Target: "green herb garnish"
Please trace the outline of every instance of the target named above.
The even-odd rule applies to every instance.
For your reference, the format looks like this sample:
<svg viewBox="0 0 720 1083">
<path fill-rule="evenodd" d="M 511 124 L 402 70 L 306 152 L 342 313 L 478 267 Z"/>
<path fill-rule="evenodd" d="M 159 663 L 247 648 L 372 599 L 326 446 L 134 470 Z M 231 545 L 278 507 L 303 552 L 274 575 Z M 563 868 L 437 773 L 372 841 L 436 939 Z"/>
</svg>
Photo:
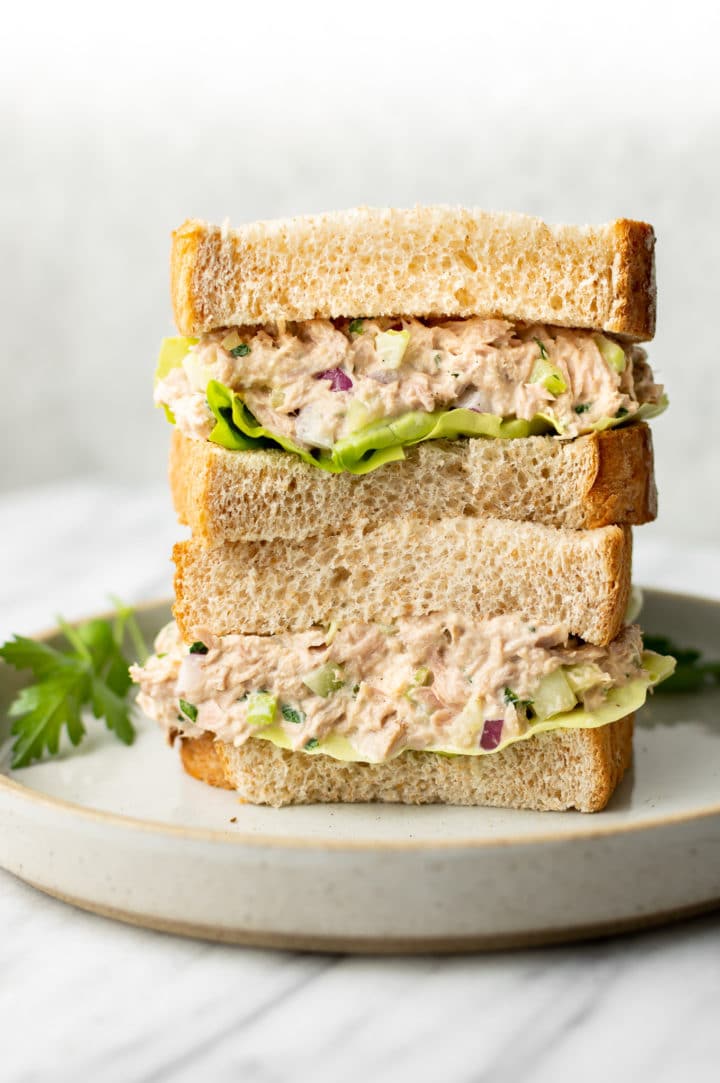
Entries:
<svg viewBox="0 0 720 1083">
<path fill-rule="evenodd" d="M 696 692 L 713 685 L 720 685 L 720 661 L 704 661 L 700 649 L 681 647 L 667 637 L 643 635 L 643 641 L 645 649 L 661 654 L 674 656 L 677 663 L 675 671 L 655 689 L 656 694 L 671 693 L 687 693 Z"/>
<path fill-rule="evenodd" d="M 117 612 L 112 621 L 96 618 L 73 627 L 59 617 L 58 622 L 68 644 L 66 649 L 55 648 L 46 643 L 17 635 L 0 647 L 0 657 L 17 670 L 30 670 L 35 680 L 20 691 L 11 704 L 9 714 L 15 720 L 12 726 L 12 768 L 20 768 L 42 758 L 44 751 L 54 756 L 58 753 L 61 733 L 64 727 L 73 746 L 78 746 L 87 732 L 81 713 L 88 707 L 96 719 L 104 718 L 107 727 L 123 744 L 132 744 L 136 731 L 131 721 L 128 694 L 132 684 L 128 671 L 129 661 L 122 652 L 126 631 L 140 660 L 144 662 L 147 656 L 146 646 L 131 609 L 114 600 Z"/>
<path fill-rule="evenodd" d="M 281 707 L 281 712 L 284 719 L 289 722 L 295 724 L 300 724 L 304 723 L 306 717 L 304 712 L 300 709 L 294 708 L 284 703 Z"/>
<path fill-rule="evenodd" d="M 540 352 L 541 359 L 546 360 L 549 358 L 548 352 L 543 342 L 537 337 L 533 337 L 533 341 L 538 345 Z"/>
<path fill-rule="evenodd" d="M 194 705 L 183 699 L 179 699 L 179 703 L 180 709 L 185 716 L 193 723 L 197 720 L 198 710 L 197 706 Z"/>
<path fill-rule="evenodd" d="M 621 418 L 626 416 L 629 412 L 627 408 L 620 407 L 616 413 L 614 418 Z"/>
<path fill-rule="evenodd" d="M 591 403 L 583 403 L 575 406 L 573 411 L 577 414 L 583 414 L 591 409 Z"/>
<path fill-rule="evenodd" d="M 230 350 L 231 355 L 235 357 L 243 357 L 247 356 L 250 352 L 250 346 L 245 343 L 241 343 L 235 347 Z"/>
<path fill-rule="evenodd" d="M 508 687 L 504 687 L 504 699 L 506 703 L 515 705 L 520 708 L 525 708 L 531 706 L 534 701 L 531 699 L 523 700 L 519 698 L 515 692 Z"/>
<path fill-rule="evenodd" d="M 307 750 L 316 748 L 319 744 L 319 740 L 315 738 L 311 738 L 305 743 L 304 748 Z"/>
<path fill-rule="evenodd" d="M 349 332 L 352 334 L 363 334 L 363 320 L 359 318 L 351 320 L 349 327 Z"/>
<path fill-rule="evenodd" d="M 189 651 L 190 654 L 195 654 L 206 655 L 208 652 L 208 648 L 205 644 L 200 641 L 196 641 L 190 646 Z"/>
</svg>

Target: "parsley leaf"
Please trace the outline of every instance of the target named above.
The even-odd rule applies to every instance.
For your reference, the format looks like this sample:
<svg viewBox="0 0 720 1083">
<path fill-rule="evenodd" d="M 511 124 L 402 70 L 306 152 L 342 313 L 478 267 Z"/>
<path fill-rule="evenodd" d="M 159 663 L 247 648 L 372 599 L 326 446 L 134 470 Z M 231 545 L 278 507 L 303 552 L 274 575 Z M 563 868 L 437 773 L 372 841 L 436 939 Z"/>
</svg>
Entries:
<svg viewBox="0 0 720 1083">
<path fill-rule="evenodd" d="M 142 662 L 147 656 L 146 648 L 131 609 L 116 601 L 116 615 L 113 621 L 93 619 L 74 627 L 59 618 L 59 624 L 69 647 L 63 650 L 19 635 L 0 646 L 0 658 L 18 670 L 29 670 L 35 680 L 19 691 L 8 711 L 14 721 L 11 730 L 13 737 L 12 768 L 24 767 L 42 758 L 45 752 L 57 755 L 62 732 L 65 728 L 72 745 L 77 746 L 86 734 L 83 709 L 90 708 L 95 718 L 104 718 L 107 727 L 125 744 L 131 744 L 135 736 L 127 695 L 132 683 L 128 671 L 129 663 L 123 652 L 126 632 Z"/>
<path fill-rule="evenodd" d="M 295 724 L 300 724 L 304 723 L 306 717 L 304 712 L 300 709 L 294 708 L 287 704 L 283 704 L 281 707 L 281 712 L 284 719 L 289 722 Z"/>
<path fill-rule="evenodd" d="M 319 744 L 319 740 L 316 738 L 311 738 L 305 743 L 304 747 L 306 750 L 316 748 Z"/>
<path fill-rule="evenodd" d="M 581 414 L 589 411 L 591 407 L 591 403 L 582 403 L 575 406 L 574 410 L 576 414 Z"/>
<path fill-rule="evenodd" d="M 533 699 L 521 700 L 514 691 L 508 687 L 504 687 L 504 699 L 507 704 L 513 704 L 520 708 L 530 707 L 533 703 Z"/>
<path fill-rule="evenodd" d="M 245 357 L 252 351 L 249 345 L 245 343 L 241 343 L 235 347 L 230 350 L 231 355 L 235 357 Z"/>
<path fill-rule="evenodd" d="M 538 346 L 540 350 L 540 355 L 541 359 L 546 360 L 549 358 L 548 352 L 543 342 L 538 338 L 534 336 L 533 340 Z"/>
<path fill-rule="evenodd" d="M 655 689 L 656 694 L 693 693 L 713 685 L 720 685 L 720 661 L 703 661 L 701 652 L 695 648 L 683 647 L 676 644 L 668 637 L 644 635 L 643 642 L 645 649 L 674 657 L 677 663 L 675 671 Z"/>
<path fill-rule="evenodd" d="M 362 334 L 364 329 L 363 326 L 363 319 L 353 319 L 349 325 L 349 332 L 352 334 Z"/>
<path fill-rule="evenodd" d="M 205 644 L 200 641 L 196 641 L 189 647 L 189 654 L 195 654 L 206 655 L 208 652 L 208 648 Z"/>
<path fill-rule="evenodd" d="M 179 702 L 180 709 L 185 716 L 192 722 L 197 721 L 198 711 L 198 707 L 181 698 Z"/>
</svg>

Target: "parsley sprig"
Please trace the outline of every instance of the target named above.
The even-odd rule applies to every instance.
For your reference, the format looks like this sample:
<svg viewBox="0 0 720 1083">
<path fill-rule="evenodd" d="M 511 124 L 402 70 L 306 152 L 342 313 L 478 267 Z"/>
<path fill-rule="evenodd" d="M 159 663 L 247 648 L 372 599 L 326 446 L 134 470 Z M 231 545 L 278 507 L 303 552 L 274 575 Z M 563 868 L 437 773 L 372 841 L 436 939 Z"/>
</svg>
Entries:
<svg viewBox="0 0 720 1083">
<path fill-rule="evenodd" d="M 656 693 L 693 693 L 712 685 L 720 685 L 720 661 L 704 661 L 701 653 L 697 648 L 682 647 L 673 642 L 670 638 L 662 636 L 652 636 L 643 634 L 644 648 L 661 654 L 674 656 L 677 664 L 674 672 L 655 689 Z"/>
<path fill-rule="evenodd" d="M 147 657 L 146 647 L 132 610 L 113 598 L 117 613 L 112 621 L 96 618 L 73 627 L 59 617 L 58 623 L 69 646 L 63 650 L 23 636 L 15 636 L 0 647 L 0 657 L 17 670 L 30 670 L 35 680 L 20 691 L 10 706 L 9 713 L 13 721 L 12 768 L 21 768 L 41 758 L 46 750 L 51 756 L 58 753 L 62 729 L 66 729 L 72 745 L 77 746 L 86 734 L 82 711 L 88 707 L 96 719 L 104 718 L 107 727 L 119 740 L 128 745 L 134 741 L 135 729 L 131 721 L 128 693 L 132 683 L 128 671 L 129 662 L 122 651 L 126 633 L 140 662 Z"/>
</svg>

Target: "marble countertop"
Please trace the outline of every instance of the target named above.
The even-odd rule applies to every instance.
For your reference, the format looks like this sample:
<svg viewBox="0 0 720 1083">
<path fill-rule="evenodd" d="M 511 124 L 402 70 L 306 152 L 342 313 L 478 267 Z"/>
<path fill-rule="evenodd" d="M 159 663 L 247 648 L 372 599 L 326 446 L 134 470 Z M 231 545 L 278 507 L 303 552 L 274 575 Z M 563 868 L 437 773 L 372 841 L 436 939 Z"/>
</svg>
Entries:
<svg viewBox="0 0 720 1083">
<path fill-rule="evenodd" d="M 1 1078 L 8 1083 L 37 1080 L 150 1081 L 241 1080 L 245 1083 L 308 1080 L 323 1083 L 351 1080 L 396 1081 L 557 1081 L 573 1075 L 586 1081 L 631 1080 L 637 1083 L 716 1080 L 720 1053 L 720 914 L 649 933 L 583 945 L 462 957 L 369 958 L 260 951 L 186 940 L 121 925 L 72 909 L 0 871 L 0 990 Z M 0 497 L 0 566 L 0 639 L 49 626 L 58 612 L 71 619 L 105 608 L 109 592 L 134 602 L 171 593 L 170 546 L 179 536 L 164 489 L 130 489 L 97 481 L 80 481 Z M 720 549 L 697 549 L 678 560 L 678 548 L 653 527 L 636 532 L 635 579 L 642 584 L 720 597 Z"/>
</svg>

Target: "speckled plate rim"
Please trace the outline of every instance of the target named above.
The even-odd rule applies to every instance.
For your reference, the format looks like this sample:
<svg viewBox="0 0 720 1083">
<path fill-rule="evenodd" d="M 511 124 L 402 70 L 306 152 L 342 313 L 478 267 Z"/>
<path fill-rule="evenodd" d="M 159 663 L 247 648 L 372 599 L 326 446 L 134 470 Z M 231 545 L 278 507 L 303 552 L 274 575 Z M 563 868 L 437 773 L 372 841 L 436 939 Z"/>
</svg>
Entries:
<svg viewBox="0 0 720 1083">
<path fill-rule="evenodd" d="M 283 849 L 362 851 L 451 850 L 486 849 L 594 839 L 655 830 L 661 827 L 678 825 L 720 816 L 720 803 L 667 816 L 648 815 L 638 822 L 623 824 L 597 822 L 603 814 L 588 814 L 588 828 L 526 837 L 504 836 L 489 838 L 465 837 L 391 840 L 355 839 L 319 839 L 290 835 L 280 837 L 254 833 L 232 832 L 206 828 L 181 827 L 153 820 L 145 820 L 92 808 L 60 798 L 50 797 L 11 779 L 0 769 L 0 789 L 28 803 L 57 809 L 77 816 L 87 821 L 149 833 L 208 842 L 231 843 L 236 846 Z M 660 600 L 696 605 L 720 611 L 720 602 L 691 594 L 643 588 L 644 592 Z M 144 613 L 163 606 L 170 607 L 173 601 L 167 597 L 138 604 L 134 610 Z M 58 633 L 54 627 L 40 633 L 33 638 L 47 639 Z M 113 613 L 105 611 L 92 616 L 108 618 Z M 82 623 L 82 618 L 71 624 Z"/>
</svg>

